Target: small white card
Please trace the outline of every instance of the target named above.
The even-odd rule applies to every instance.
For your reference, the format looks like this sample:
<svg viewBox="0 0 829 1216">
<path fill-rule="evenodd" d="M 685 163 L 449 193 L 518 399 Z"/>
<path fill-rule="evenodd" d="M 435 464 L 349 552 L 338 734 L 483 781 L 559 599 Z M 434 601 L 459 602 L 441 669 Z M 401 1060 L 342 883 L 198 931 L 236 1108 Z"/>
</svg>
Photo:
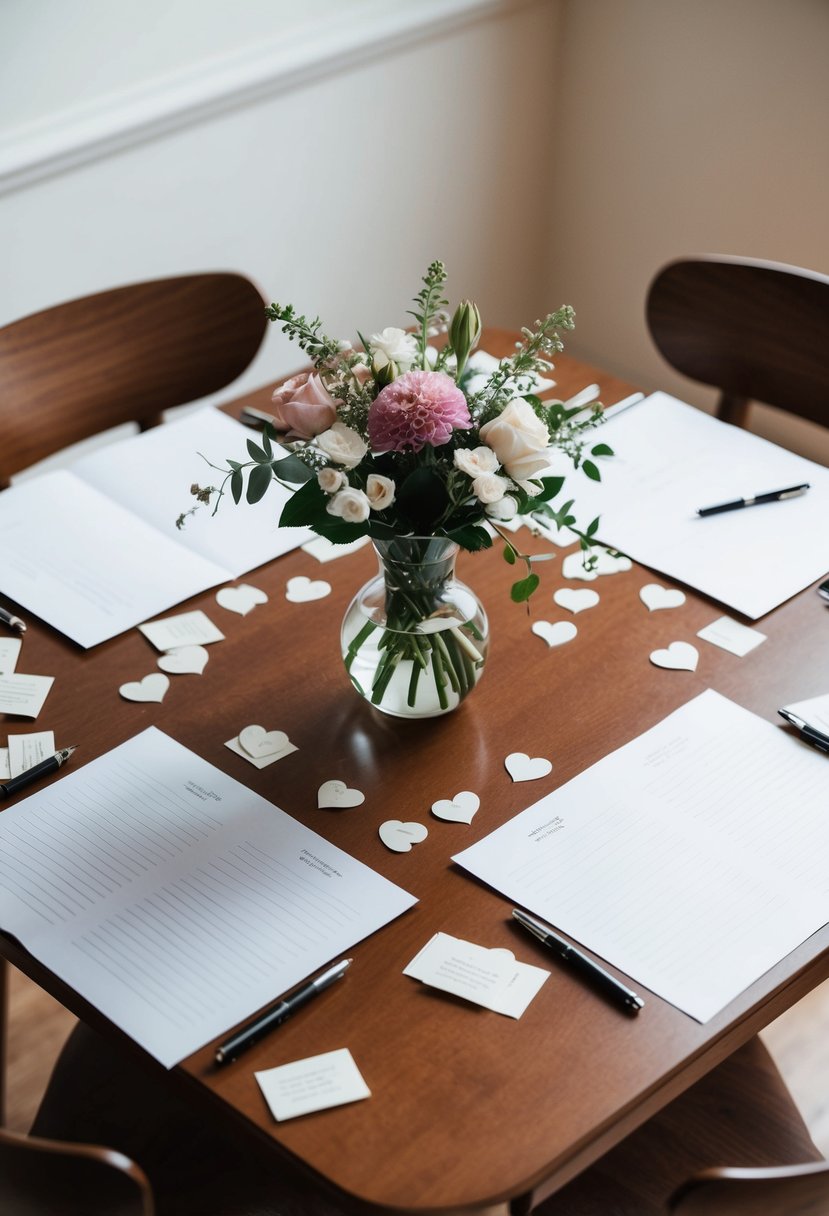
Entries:
<svg viewBox="0 0 829 1216">
<path fill-rule="evenodd" d="M 7 780 L 11 778 L 11 774 L 9 766 L 9 755 L 8 748 L 0 748 L 0 780 Z"/>
<path fill-rule="evenodd" d="M 255 1077 L 275 1119 L 279 1121 L 368 1098 L 371 1094 L 349 1050 L 343 1048 L 254 1073 Z"/>
<path fill-rule="evenodd" d="M 55 754 L 55 737 L 52 730 L 25 734 L 8 736 L 8 761 L 11 778 L 15 777 L 44 760 Z"/>
<path fill-rule="evenodd" d="M 510 950 L 502 948 L 487 949 L 439 931 L 404 969 L 404 974 L 437 988 L 468 1000 L 491 1010 L 517 1019 L 521 1016 L 549 976 L 550 972 L 532 965 L 518 962 Z"/>
<path fill-rule="evenodd" d="M 793 714 L 802 719 L 810 726 L 824 733 L 829 734 L 829 695 L 824 694 L 816 697 L 790 704 L 784 707 Z"/>
<path fill-rule="evenodd" d="M 22 639 L 16 638 L 5 637 L 0 639 L 0 673 L 7 674 L 14 672 L 21 649 L 22 645 Z"/>
<path fill-rule="evenodd" d="M 318 536 L 302 546 L 302 550 L 315 558 L 322 563 L 326 563 L 340 557 L 345 556 L 360 549 L 370 542 L 368 536 L 361 537 L 354 541 L 342 544 L 336 544 L 324 537 Z"/>
<path fill-rule="evenodd" d="M 198 610 L 139 625 L 138 628 L 159 651 L 165 651 L 184 646 L 204 645 L 223 640 L 224 636 L 203 611 Z"/>
<path fill-rule="evenodd" d="M 722 616 L 697 632 L 697 636 L 741 658 L 766 640 L 766 636 L 756 629 L 746 626 L 727 616 Z"/>
<path fill-rule="evenodd" d="M 36 718 L 42 707 L 54 681 L 53 677 L 13 673 L 0 676 L 0 712 L 27 717 Z"/>
</svg>

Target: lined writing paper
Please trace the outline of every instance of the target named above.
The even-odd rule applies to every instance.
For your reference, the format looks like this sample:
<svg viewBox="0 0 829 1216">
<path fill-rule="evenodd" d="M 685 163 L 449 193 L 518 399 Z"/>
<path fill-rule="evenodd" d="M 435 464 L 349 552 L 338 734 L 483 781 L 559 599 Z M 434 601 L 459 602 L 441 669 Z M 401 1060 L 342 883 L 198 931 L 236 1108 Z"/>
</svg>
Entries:
<svg viewBox="0 0 829 1216">
<path fill-rule="evenodd" d="M 462 866 L 698 1020 L 704 1022 L 829 919 L 829 817 L 826 800 L 826 757 L 710 689 L 453 859 Z"/>
<path fill-rule="evenodd" d="M 0 926 L 168 1067 L 190 1054 L 413 905 L 414 898 L 153 727 L 4 812 L 0 819 Z"/>
</svg>

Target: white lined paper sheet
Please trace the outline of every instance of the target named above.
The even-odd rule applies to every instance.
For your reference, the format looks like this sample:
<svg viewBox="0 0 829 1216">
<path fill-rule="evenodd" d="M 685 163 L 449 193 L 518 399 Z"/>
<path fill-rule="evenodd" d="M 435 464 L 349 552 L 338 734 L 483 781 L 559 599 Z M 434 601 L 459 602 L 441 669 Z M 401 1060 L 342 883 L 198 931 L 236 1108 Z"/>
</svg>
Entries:
<svg viewBox="0 0 829 1216">
<path fill-rule="evenodd" d="M 829 817 L 826 799 L 826 757 L 709 689 L 630 743 L 605 758 L 452 860 L 579 942 L 617 968 L 700 1021 L 706 1021 L 829 919 Z"/>
<path fill-rule="evenodd" d="M 35 956 L 168 1067 L 227 1030 L 416 903 L 411 896 L 153 727 L 0 815 L 0 924 Z"/>
</svg>

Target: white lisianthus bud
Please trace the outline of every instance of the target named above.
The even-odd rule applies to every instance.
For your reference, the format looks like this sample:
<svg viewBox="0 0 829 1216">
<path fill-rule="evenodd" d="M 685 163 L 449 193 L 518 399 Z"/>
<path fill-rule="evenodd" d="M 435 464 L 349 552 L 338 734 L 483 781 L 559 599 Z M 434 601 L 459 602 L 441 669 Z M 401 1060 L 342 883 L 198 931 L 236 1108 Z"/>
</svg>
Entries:
<svg viewBox="0 0 829 1216">
<path fill-rule="evenodd" d="M 396 489 L 394 481 L 384 476 L 376 474 L 370 474 L 367 480 L 366 489 L 366 494 L 372 510 L 381 511 L 385 509 L 393 503 Z"/>
<path fill-rule="evenodd" d="M 473 478 L 488 473 L 494 473 L 499 467 L 498 460 L 493 450 L 485 445 L 474 449 L 457 448 L 454 453 L 453 459 L 456 468 Z"/>
<path fill-rule="evenodd" d="M 456 378 L 460 377 L 469 355 L 476 345 L 481 335 L 482 325 L 480 314 L 476 305 L 468 300 L 464 300 L 456 309 L 449 327 L 449 340 L 457 361 Z"/>
<path fill-rule="evenodd" d="M 345 475 L 341 470 L 327 467 L 318 472 L 317 479 L 321 489 L 326 493 L 330 495 L 347 486 L 347 479 Z"/>
<path fill-rule="evenodd" d="M 506 495 L 501 499 L 494 503 L 488 504 L 485 508 L 486 515 L 492 518 L 506 522 L 514 518 L 518 511 L 518 505 L 516 499 L 510 495 Z"/>
<path fill-rule="evenodd" d="M 368 340 L 368 346 L 374 367 L 382 369 L 386 363 L 396 363 L 399 374 L 410 369 L 417 355 L 418 346 L 415 337 L 398 327 L 387 327 L 378 333 L 372 334 Z"/>
<path fill-rule="evenodd" d="M 500 414 L 480 428 L 480 437 L 495 453 L 508 475 L 519 483 L 549 466 L 548 448 L 550 439 L 547 427 L 527 402 L 521 398 L 510 401 Z"/>
<path fill-rule="evenodd" d="M 379 362 L 377 356 L 372 362 L 371 371 L 377 385 L 381 389 L 396 380 L 400 374 L 400 368 L 394 360 L 390 360 L 382 358 Z"/>
<path fill-rule="evenodd" d="M 370 510 L 369 499 L 363 491 L 349 487 L 336 492 L 326 505 L 327 512 L 340 518 L 349 523 L 362 523 L 368 518 Z"/>
<path fill-rule="evenodd" d="M 347 468 L 353 468 L 358 465 L 368 451 L 367 445 L 357 432 L 340 421 L 335 421 L 328 430 L 323 432 L 316 437 L 316 444 L 332 461 Z"/>
<path fill-rule="evenodd" d="M 484 473 L 474 479 L 472 483 L 472 490 L 480 502 L 484 504 L 491 504 L 500 501 L 504 496 L 509 486 L 508 480 L 495 473 Z"/>
</svg>

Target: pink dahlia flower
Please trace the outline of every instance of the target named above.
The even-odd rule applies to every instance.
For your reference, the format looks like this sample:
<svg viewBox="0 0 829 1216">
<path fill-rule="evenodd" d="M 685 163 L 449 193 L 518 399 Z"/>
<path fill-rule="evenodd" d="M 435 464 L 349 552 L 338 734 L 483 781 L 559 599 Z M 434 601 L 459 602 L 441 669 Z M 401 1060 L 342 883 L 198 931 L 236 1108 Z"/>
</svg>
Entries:
<svg viewBox="0 0 829 1216">
<path fill-rule="evenodd" d="M 472 422 L 464 395 L 450 376 L 442 372 L 412 371 L 402 375 L 382 389 L 370 407 L 368 418 L 368 430 L 372 451 L 380 452 L 412 450 L 417 452 L 427 445 L 437 447 L 447 442 L 455 429 L 465 430 L 471 427 Z"/>
</svg>

